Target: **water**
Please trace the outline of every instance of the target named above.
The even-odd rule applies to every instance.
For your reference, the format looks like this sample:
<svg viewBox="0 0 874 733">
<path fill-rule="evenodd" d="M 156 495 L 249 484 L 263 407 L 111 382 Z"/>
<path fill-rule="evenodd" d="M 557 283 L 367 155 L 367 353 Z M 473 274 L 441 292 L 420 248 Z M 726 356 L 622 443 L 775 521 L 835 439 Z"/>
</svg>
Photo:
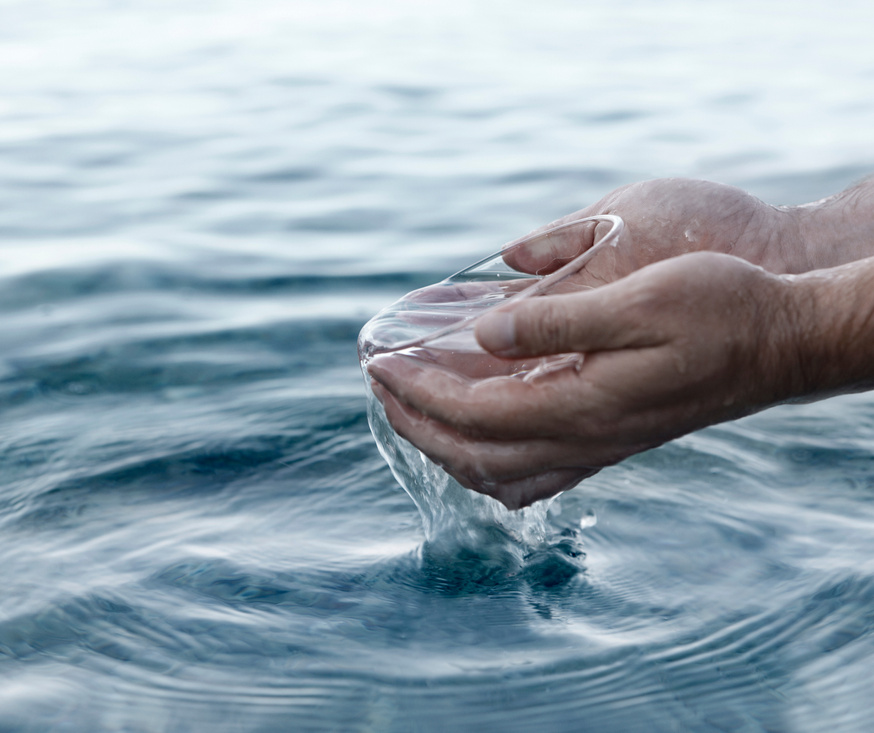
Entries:
<svg viewBox="0 0 874 733">
<path fill-rule="evenodd" d="M 855 0 L 841 12 L 811 4 L 669 3 L 481 3 L 216 2 L 0 1 L 0 578 L 0 731 L 548 730 L 553 731 L 862 731 L 872 716 L 869 660 L 874 649 L 873 398 L 865 395 L 776 410 L 695 434 L 596 475 L 551 505 L 547 548 L 510 546 L 499 534 L 475 548 L 427 543 L 417 509 L 394 480 L 371 439 L 354 340 L 364 321 L 389 302 L 634 179 L 688 174 L 740 185 L 774 203 L 799 203 L 829 194 L 874 170 L 871 140 L 874 74 L 869 5 Z"/>
<path fill-rule="evenodd" d="M 521 560 L 540 549 L 550 534 L 546 513 L 552 501 L 542 501 L 518 511 L 510 511 L 498 501 L 465 488 L 416 447 L 396 433 L 374 391 L 369 369 L 375 355 L 396 353 L 431 364 L 436 363 L 467 379 L 481 379 L 488 376 L 510 376 L 529 382 L 559 370 L 580 368 L 584 357 L 576 353 L 509 362 L 490 357 L 477 343 L 474 333 L 475 322 L 489 310 L 503 303 L 562 291 L 580 270 L 606 247 L 615 246 L 625 225 L 619 217 L 600 217 L 611 221 L 611 230 L 590 247 L 545 276 L 527 275 L 509 266 L 507 253 L 522 247 L 560 247 L 562 241 L 573 247 L 592 225 L 592 216 L 520 239 L 497 254 L 490 255 L 435 284 L 412 291 L 380 311 L 364 325 L 358 339 L 358 353 L 365 382 L 368 422 L 378 447 L 397 480 L 420 510 L 427 548 L 442 546 L 448 550 L 448 561 L 461 549 L 478 552 L 482 546 L 495 544 L 494 537 L 503 537 L 506 549 L 518 544 L 516 555 Z M 578 473 L 553 489 L 552 494 L 574 487 L 583 476 Z M 565 554 L 566 532 L 553 548 Z M 570 554 L 577 557 L 583 552 L 575 548 Z"/>
</svg>

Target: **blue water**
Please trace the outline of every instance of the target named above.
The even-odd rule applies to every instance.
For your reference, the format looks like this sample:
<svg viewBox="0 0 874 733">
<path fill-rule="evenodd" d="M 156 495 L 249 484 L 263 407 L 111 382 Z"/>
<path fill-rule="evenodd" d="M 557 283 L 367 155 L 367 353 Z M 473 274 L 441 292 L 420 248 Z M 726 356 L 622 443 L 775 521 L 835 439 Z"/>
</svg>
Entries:
<svg viewBox="0 0 874 733">
<path fill-rule="evenodd" d="M 874 170 L 874 59 L 871 4 L 713 2 L 441 2 L 118 0 L 3 0 L 0 4 L 0 642 L 0 731 L 864 731 L 874 715 L 870 669 L 874 641 L 874 398 L 865 395 L 779 409 L 694 434 L 596 475 L 550 507 L 548 543 L 521 547 L 497 532 L 471 543 L 426 541 L 417 509 L 392 478 L 370 435 L 355 347 L 358 330 L 378 309 L 415 287 L 433 282 L 521 234 L 633 180 L 676 174 L 739 184 L 773 203 L 799 203 L 828 195 Z"/>
</svg>

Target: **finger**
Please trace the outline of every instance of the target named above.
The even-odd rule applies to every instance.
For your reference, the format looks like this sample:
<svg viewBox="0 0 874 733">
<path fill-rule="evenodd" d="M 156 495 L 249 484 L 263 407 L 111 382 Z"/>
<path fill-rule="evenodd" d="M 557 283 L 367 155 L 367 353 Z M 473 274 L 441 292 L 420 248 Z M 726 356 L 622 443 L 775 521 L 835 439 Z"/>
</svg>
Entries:
<svg viewBox="0 0 874 733">
<path fill-rule="evenodd" d="M 471 380 L 480 380 L 495 377 L 505 377 L 517 374 L 525 374 L 536 368 L 539 363 L 539 359 L 508 359 L 497 357 L 483 350 L 473 351 L 454 351 L 439 348 L 439 341 L 436 347 L 427 346 L 418 347 L 401 352 L 420 360 L 437 365 Z M 471 327 L 470 335 L 471 347 L 478 347 Z"/>
<path fill-rule="evenodd" d="M 574 451 L 572 446 L 563 446 L 550 441 L 535 440 L 509 443 L 472 441 L 404 405 L 377 383 L 373 383 L 374 393 L 384 406 L 387 419 L 398 434 L 421 450 L 465 487 L 494 497 L 511 509 L 516 509 L 568 489 L 597 472 L 599 468 L 580 466 L 558 467 L 573 461 Z"/>
<path fill-rule="evenodd" d="M 476 338 L 484 349 L 499 356 L 509 358 L 656 346 L 666 341 L 665 328 L 653 314 L 655 304 L 648 286 L 648 278 L 630 277 L 603 287 L 578 293 L 536 297 L 497 309 L 482 316 L 476 324 Z"/>
<path fill-rule="evenodd" d="M 529 506 L 537 501 L 551 497 L 573 488 L 583 480 L 597 473 L 600 469 L 592 468 L 590 469 L 567 469 L 551 471 L 533 476 L 507 481 L 494 482 L 478 485 L 465 483 L 465 478 L 451 474 L 462 486 L 495 498 L 512 511 Z"/>
<path fill-rule="evenodd" d="M 452 304 L 461 302 L 465 303 L 502 292 L 507 289 L 507 282 L 512 283 L 516 281 L 466 281 L 462 282 L 452 281 L 443 281 L 412 291 L 404 296 L 403 301 L 408 304 L 413 304 L 417 306 L 426 305 Z M 522 289 L 525 285 L 530 284 L 531 278 L 523 278 L 518 289 Z"/>
<path fill-rule="evenodd" d="M 512 377 L 498 377 L 480 380 L 471 380 L 449 369 L 399 354 L 375 357 L 368 366 L 368 373 L 397 398 L 418 412 L 448 426 L 472 439 L 510 440 L 535 435 L 544 438 L 561 438 L 569 428 L 560 417 L 568 412 L 568 394 L 572 386 L 574 370 L 553 373 L 531 383 Z"/>
<path fill-rule="evenodd" d="M 506 245 L 503 254 L 504 261 L 513 268 L 520 271 L 543 275 L 552 272 L 592 247 L 595 241 L 595 233 L 598 222 L 590 222 L 552 232 L 558 226 L 571 223 L 587 216 L 582 212 L 578 212 L 548 225 Z"/>
<path fill-rule="evenodd" d="M 441 466 L 451 466 L 453 470 L 478 483 L 521 478 L 558 467 L 575 467 L 575 447 L 553 440 L 536 437 L 519 441 L 507 441 L 472 439 L 418 412 L 399 400 L 377 383 L 374 387 L 374 394 L 382 403 L 391 426 L 403 437 L 428 455 Z"/>
<path fill-rule="evenodd" d="M 658 349 L 647 350 L 642 374 L 638 351 L 601 352 L 588 356 L 581 372 L 568 369 L 525 383 L 512 377 L 470 382 L 434 366 L 423 365 L 416 360 L 395 355 L 376 357 L 368 369 L 379 382 L 375 391 L 378 396 L 390 393 L 408 418 L 398 417 L 395 426 L 413 443 L 448 467 L 478 453 L 484 443 L 528 446 L 535 440 L 568 447 L 568 452 L 546 452 L 551 463 L 536 463 L 529 453 L 517 453 L 523 463 L 540 471 L 552 467 L 602 467 L 614 464 L 635 453 L 651 448 L 678 435 L 664 428 L 665 410 L 676 401 L 676 365 Z M 494 468 L 493 475 L 503 475 L 499 466 Z"/>
</svg>

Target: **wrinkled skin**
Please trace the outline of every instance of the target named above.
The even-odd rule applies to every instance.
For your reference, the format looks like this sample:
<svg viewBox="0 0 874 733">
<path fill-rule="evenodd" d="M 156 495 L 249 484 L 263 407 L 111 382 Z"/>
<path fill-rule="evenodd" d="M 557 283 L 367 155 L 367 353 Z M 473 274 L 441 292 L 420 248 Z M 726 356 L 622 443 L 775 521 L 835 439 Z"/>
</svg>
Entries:
<svg viewBox="0 0 874 733">
<path fill-rule="evenodd" d="M 595 204 L 553 222 L 541 229 L 598 214 L 614 214 L 622 217 L 626 225 L 618 246 L 599 253 L 587 266 L 581 284 L 595 286 L 612 282 L 648 264 L 691 252 L 709 251 L 735 255 L 775 273 L 804 272 L 812 268 L 801 233 L 805 222 L 804 210 L 797 208 L 775 208 L 737 188 L 705 181 L 678 179 L 662 179 L 628 185 L 613 191 Z M 588 229 L 574 241 L 567 234 L 551 237 L 547 246 L 524 249 L 508 259 L 509 264 L 525 272 L 548 272 L 590 247 L 611 225 L 604 223 Z"/>
<path fill-rule="evenodd" d="M 788 326 L 782 311 L 763 309 L 763 303 L 785 299 L 780 279 L 737 258 L 709 253 L 695 253 L 652 265 L 610 286 L 564 295 L 533 299 L 502 310 L 513 313 L 515 337 L 507 342 L 501 316 L 491 315 L 480 322 L 477 335 L 482 344 L 507 356 L 535 355 L 575 351 L 587 353 L 581 369 L 565 369 L 528 382 L 510 376 L 474 380 L 459 374 L 450 363 L 439 366 L 401 356 L 380 356 L 369 366 L 376 392 L 394 428 L 467 487 L 490 494 L 514 509 L 559 492 L 605 466 L 708 424 L 741 416 L 788 395 L 790 385 L 775 368 Z M 772 375 L 772 381 L 735 378 L 751 372 Z"/>
<path fill-rule="evenodd" d="M 816 334 L 817 298 L 805 282 L 771 273 L 796 273 L 811 269 L 811 208 L 776 209 L 737 189 L 701 181 L 663 180 L 625 186 L 585 209 L 555 223 L 603 213 L 621 215 L 627 227 L 617 247 L 601 251 L 563 294 L 535 298 L 495 309 L 480 319 L 475 334 L 495 369 L 459 370 L 447 353 L 430 363 L 397 355 L 378 356 L 369 366 L 376 394 L 394 428 L 467 487 L 491 495 L 513 509 L 565 490 L 602 468 L 691 431 L 815 391 L 807 346 L 825 338 Z M 508 263 L 525 272 L 548 272 L 592 245 L 603 232 L 591 226 L 581 237 L 553 236 L 547 243 L 508 254 Z M 572 352 L 586 354 L 581 369 L 568 368 L 527 382 L 513 376 L 498 361 Z M 825 254 L 838 262 L 856 257 L 830 248 Z M 871 292 L 871 283 L 859 287 L 860 292 Z M 473 374 L 499 374 L 483 380 Z M 872 319 L 862 319 L 862 331 Z"/>
</svg>

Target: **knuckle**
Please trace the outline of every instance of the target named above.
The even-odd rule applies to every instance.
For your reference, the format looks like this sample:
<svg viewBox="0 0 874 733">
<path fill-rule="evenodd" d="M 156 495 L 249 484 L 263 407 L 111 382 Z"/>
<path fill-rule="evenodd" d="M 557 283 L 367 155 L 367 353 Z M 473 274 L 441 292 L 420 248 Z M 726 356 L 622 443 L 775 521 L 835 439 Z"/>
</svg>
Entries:
<svg viewBox="0 0 874 733">
<path fill-rule="evenodd" d="M 525 331 L 527 335 L 527 345 L 533 353 L 548 353 L 558 348 L 567 347 L 570 333 L 570 323 L 567 314 L 552 300 L 542 300 L 536 312 L 536 317 Z"/>
</svg>

